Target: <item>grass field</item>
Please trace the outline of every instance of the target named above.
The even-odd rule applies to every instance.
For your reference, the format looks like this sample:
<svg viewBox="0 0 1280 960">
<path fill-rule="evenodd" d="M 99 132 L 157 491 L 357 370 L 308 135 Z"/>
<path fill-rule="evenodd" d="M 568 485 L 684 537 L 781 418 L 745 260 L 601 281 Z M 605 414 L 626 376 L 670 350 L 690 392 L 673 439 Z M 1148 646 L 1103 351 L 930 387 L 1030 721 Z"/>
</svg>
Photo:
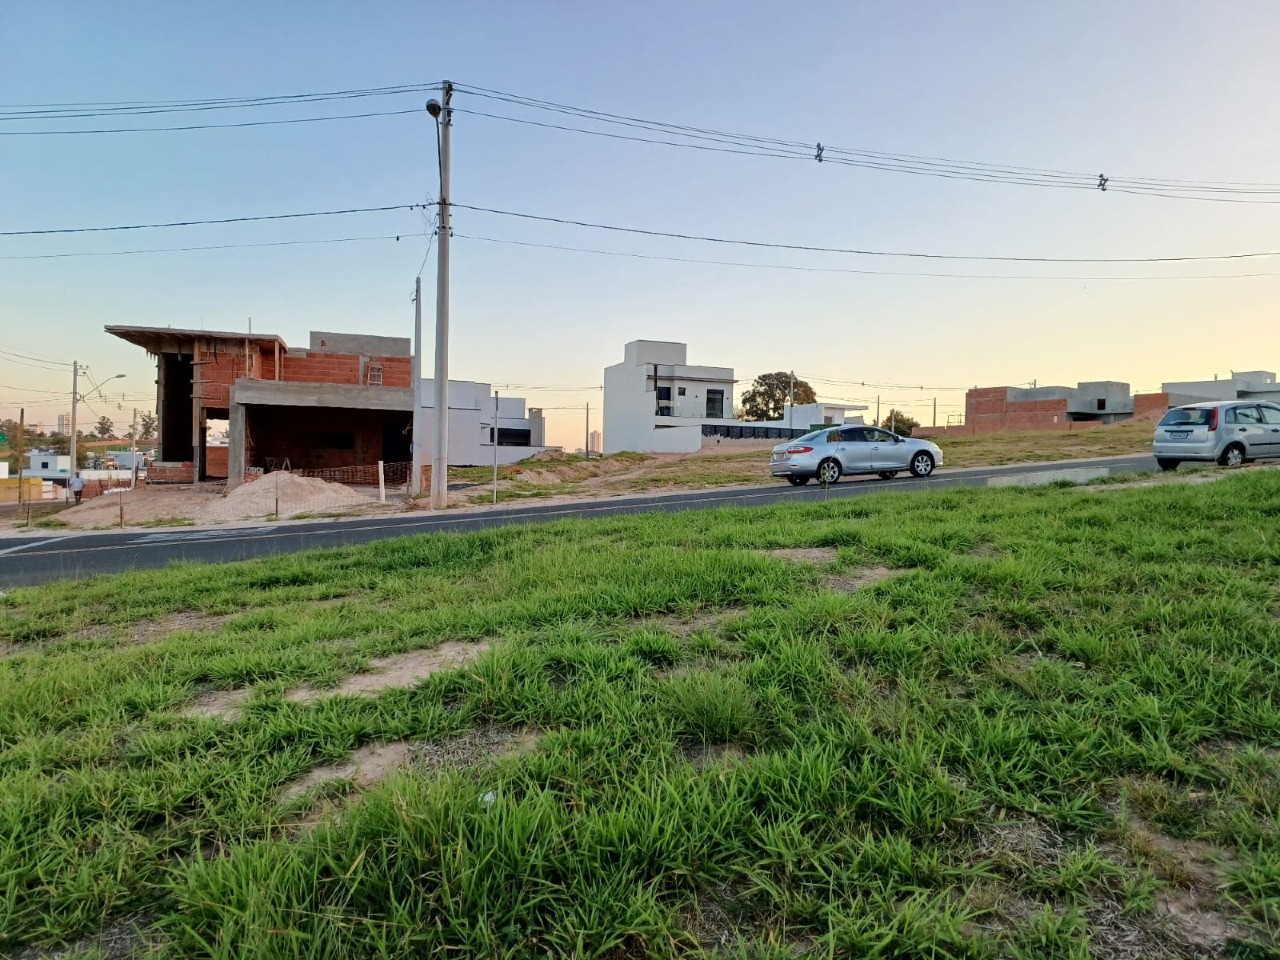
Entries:
<svg viewBox="0 0 1280 960">
<path fill-rule="evenodd" d="M 426 537 L 212 568 L 192 566 L 11 592 L 0 597 L 0 952 L 37 957 L 36 945 L 75 944 L 75 956 L 258 957 L 882 957 L 1045 958 L 1276 957 L 1280 901 L 1280 473 L 1246 470 L 1207 485 L 940 491 L 776 507 L 621 518 Z"/>
</svg>

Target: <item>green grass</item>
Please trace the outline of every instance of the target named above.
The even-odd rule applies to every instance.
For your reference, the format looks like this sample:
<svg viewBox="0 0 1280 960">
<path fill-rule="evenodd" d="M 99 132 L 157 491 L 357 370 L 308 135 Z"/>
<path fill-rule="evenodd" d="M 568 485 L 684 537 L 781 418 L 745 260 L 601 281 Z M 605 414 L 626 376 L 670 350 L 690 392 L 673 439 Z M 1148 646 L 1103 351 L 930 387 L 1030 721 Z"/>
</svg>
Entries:
<svg viewBox="0 0 1280 960">
<path fill-rule="evenodd" d="M 184 517 L 172 516 L 154 518 L 130 524 L 131 526 L 142 527 L 158 527 L 191 526 L 195 525 L 195 519 Z"/>
<path fill-rule="evenodd" d="M 834 957 L 1073 958 L 1196 954 L 1165 907 L 1187 902 L 1219 924 L 1218 956 L 1275 957 L 1280 907 L 1280 474 L 1243 470 L 1210 485 L 1165 484 L 1092 496 L 1052 488 L 936 491 L 795 505 L 578 521 L 413 538 L 217 567 L 187 566 L 0 593 L 0 951 L 80 941 L 141 912 L 161 957 L 705 956 Z M 363 791 L 334 784 L 292 801 L 280 794 L 310 770 L 372 743 L 412 741 L 420 759 L 470 731 L 540 730 L 532 749 L 501 760 L 432 774 L 416 764 Z M 284 695 L 301 683 L 322 689 L 389 653 L 483 638 L 494 646 L 473 663 L 379 695 L 294 703 Z M 235 722 L 181 714 L 200 693 L 247 688 L 253 692 Z M 851 594 L 827 577 L 883 564 L 898 575 Z M 833 569 L 786 561 L 766 551 L 799 545 L 836 549 Z M 310 828 L 297 823 L 317 795 L 343 811 Z"/>
</svg>

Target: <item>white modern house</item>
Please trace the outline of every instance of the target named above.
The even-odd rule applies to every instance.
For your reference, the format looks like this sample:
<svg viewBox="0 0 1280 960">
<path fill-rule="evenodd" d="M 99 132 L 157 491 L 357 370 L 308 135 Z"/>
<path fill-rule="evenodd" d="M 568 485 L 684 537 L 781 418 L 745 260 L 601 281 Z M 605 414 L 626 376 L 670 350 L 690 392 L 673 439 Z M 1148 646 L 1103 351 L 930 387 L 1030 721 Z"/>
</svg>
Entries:
<svg viewBox="0 0 1280 960">
<path fill-rule="evenodd" d="M 825 403 L 819 402 L 810 404 L 784 406 L 782 419 L 775 421 L 764 421 L 758 426 L 779 427 L 807 431 L 823 426 L 834 425 L 864 425 L 865 421 L 861 414 L 853 414 L 849 411 L 864 411 L 868 409 L 866 405 Z"/>
<path fill-rule="evenodd" d="M 1170 406 L 1176 406 L 1196 402 L 1216 400 L 1259 400 L 1280 401 L 1280 386 L 1277 382 L 1277 373 L 1269 371 L 1233 371 L 1230 378 L 1199 381 L 1167 382 L 1162 385 L 1162 391 L 1168 394 Z"/>
<path fill-rule="evenodd" d="M 686 343 L 639 340 L 625 344 L 623 362 L 604 369 L 604 414 L 603 447 L 606 454 L 624 451 L 690 453 L 701 450 L 705 426 L 738 426 L 733 413 L 734 372 L 732 368 L 688 365 Z"/>
<path fill-rule="evenodd" d="M 448 458 L 451 466 L 481 466 L 493 463 L 495 432 L 495 408 L 492 385 L 487 383 L 449 380 L 449 415 Z M 524 398 L 499 396 L 497 407 L 496 439 L 499 464 L 513 463 L 550 448 L 545 445 L 545 422 L 540 408 L 527 408 Z M 424 378 L 422 389 L 424 443 L 428 452 L 434 448 L 434 380 Z"/>
<path fill-rule="evenodd" d="M 40 477 L 44 479 L 60 479 L 64 481 L 71 477 L 71 459 L 69 455 L 62 455 L 41 451 L 30 452 L 28 465 L 24 470 L 24 475 Z"/>
</svg>

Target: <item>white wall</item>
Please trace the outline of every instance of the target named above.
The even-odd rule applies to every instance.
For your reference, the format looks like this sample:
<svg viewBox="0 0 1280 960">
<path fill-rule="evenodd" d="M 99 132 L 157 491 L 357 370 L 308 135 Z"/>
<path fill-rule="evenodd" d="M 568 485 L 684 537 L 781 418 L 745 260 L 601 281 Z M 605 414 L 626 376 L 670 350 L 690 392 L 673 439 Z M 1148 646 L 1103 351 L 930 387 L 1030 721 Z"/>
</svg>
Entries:
<svg viewBox="0 0 1280 960">
<path fill-rule="evenodd" d="M 448 458 L 452 466 L 479 466 L 492 464 L 494 453 L 491 434 L 494 417 L 493 391 L 489 383 L 449 380 L 449 412 Z M 532 440 L 540 440 L 543 434 L 540 411 L 529 410 L 526 417 L 525 398 L 498 396 L 499 428 L 530 429 Z M 434 445 L 434 381 L 424 378 L 422 391 L 424 416 L 424 443 L 428 452 L 427 463 Z M 528 457 L 546 448 L 540 445 L 520 446 L 501 446 L 497 447 L 499 463 L 511 463 Z"/>
</svg>

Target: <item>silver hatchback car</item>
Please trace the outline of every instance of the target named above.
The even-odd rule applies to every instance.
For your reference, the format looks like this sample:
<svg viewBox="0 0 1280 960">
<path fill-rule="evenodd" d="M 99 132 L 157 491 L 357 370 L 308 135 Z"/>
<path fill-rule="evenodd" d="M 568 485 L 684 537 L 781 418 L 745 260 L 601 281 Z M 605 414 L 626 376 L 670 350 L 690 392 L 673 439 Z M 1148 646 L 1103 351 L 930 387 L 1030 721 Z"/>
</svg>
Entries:
<svg viewBox="0 0 1280 960">
<path fill-rule="evenodd" d="M 785 477 L 793 485 L 802 485 L 815 478 L 823 484 L 835 484 L 843 474 L 877 474 L 884 479 L 889 479 L 906 469 L 915 477 L 927 477 L 943 464 L 942 450 L 928 440 L 905 438 L 876 427 L 860 426 L 841 426 L 818 430 L 774 447 L 771 456 L 771 474 L 776 477 Z"/>
<path fill-rule="evenodd" d="M 1236 466 L 1255 459 L 1280 457 L 1280 405 L 1268 402 L 1218 401 L 1192 404 L 1173 408 L 1158 422 L 1153 439 L 1153 452 L 1161 470 L 1172 470 L 1185 461 L 1214 461 L 1225 466 Z"/>
</svg>

